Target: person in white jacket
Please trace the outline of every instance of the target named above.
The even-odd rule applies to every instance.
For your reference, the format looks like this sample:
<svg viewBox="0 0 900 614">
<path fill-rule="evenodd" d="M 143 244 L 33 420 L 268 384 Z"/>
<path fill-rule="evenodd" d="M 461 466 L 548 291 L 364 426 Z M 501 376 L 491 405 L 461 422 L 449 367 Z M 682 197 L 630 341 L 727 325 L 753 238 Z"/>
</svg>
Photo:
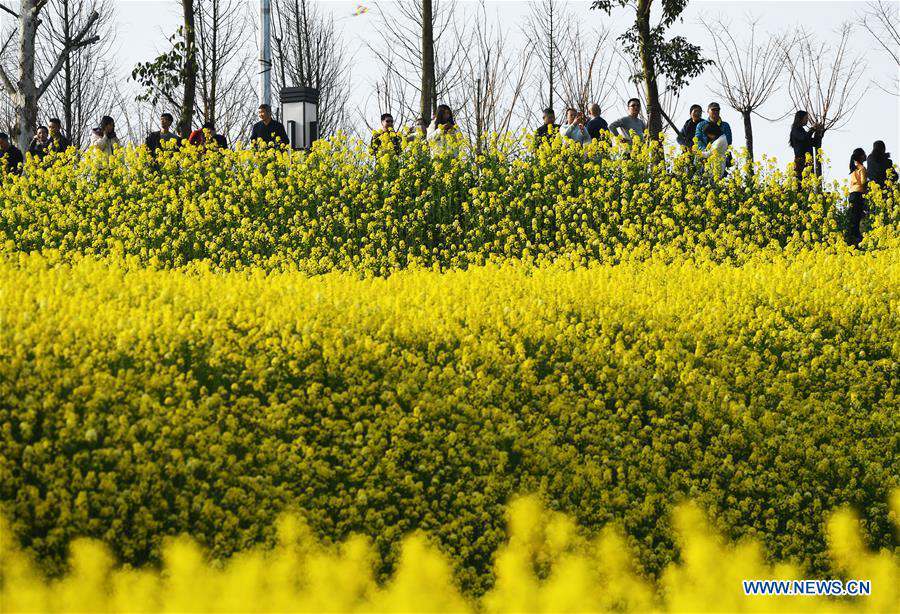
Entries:
<svg viewBox="0 0 900 614">
<path fill-rule="evenodd" d="M 108 155 L 113 153 L 115 147 L 122 146 L 116 136 L 114 120 L 108 116 L 104 116 L 101 120 L 99 127 L 92 130 L 90 148 L 96 148 Z"/>
<path fill-rule="evenodd" d="M 565 138 L 571 139 L 582 145 L 590 143 L 591 137 L 586 127 L 586 120 L 584 114 L 573 108 L 568 108 L 566 112 L 566 122 L 560 128 L 560 134 Z"/>
<path fill-rule="evenodd" d="M 449 106 L 442 104 L 437 107 L 437 113 L 427 130 L 427 141 L 437 148 L 446 150 L 450 146 L 458 133 L 458 130 L 453 117 L 452 111 Z"/>
</svg>

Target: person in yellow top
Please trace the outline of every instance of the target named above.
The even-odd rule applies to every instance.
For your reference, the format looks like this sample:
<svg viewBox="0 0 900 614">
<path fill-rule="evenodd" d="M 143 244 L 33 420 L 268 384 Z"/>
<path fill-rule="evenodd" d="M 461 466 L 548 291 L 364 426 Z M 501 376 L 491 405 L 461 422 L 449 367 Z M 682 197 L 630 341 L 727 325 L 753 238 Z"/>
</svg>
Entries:
<svg viewBox="0 0 900 614">
<path fill-rule="evenodd" d="M 864 165 L 866 158 L 865 151 L 861 148 L 856 148 L 852 154 L 849 167 L 850 171 L 848 225 L 846 241 L 848 245 L 858 245 L 862 238 L 860 227 L 861 219 L 866 214 L 864 196 L 867 190 L 867 171 Z"/>
</svg>

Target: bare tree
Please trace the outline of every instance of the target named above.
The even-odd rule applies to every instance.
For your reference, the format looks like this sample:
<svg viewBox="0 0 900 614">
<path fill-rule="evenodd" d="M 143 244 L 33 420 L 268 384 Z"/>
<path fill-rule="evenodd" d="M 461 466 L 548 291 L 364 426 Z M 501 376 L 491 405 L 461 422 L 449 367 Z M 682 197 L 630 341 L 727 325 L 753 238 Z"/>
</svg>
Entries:
<svg viewBox="0 0 900 614">
<path fill-rule="evenodd" d="M 336 29 L 333 17 L 324 15 L 311 0 L 274 0 L 273 5 L 273 60 L 275 67 L 274 74 L 277 87 L 296 86 L 315 88 L 319 92 L 318 119 L 319 135 L 329 136 L 346 126 L 350 95 L 350 54 Z"/>
<path fill-rule="evenodd" d="M 597 103 L 604 107 L 608 98 L 613 91 L 618 71 L 613 69 L 619 64 L 614 61 L 614 53 L 609 46 L 609 30 L 583 30 L 580 23 L 574 22 L 561 37 L 562 61 L 559 66 L 558 82 L 563 104 L 584 111 L 592 103 Z"/>
<path fill-rule="evenodd" d="M 572 23 L 572 16 L 565 5 L 558 0 L 540 0 L 529 3 L 529 14 L 523 26 L 523 32 L 534 61 L 535 73 L 535 82 L 537 86 L 540 108 L 553 108 L 558 98 L 560 62 L 561 55 L 560 42 L 563 33 Z"/>
<path fill-rule="evenodd" d="M 795 109 L 807 111 L 814 126 L 818 127 L 823 135 L 829 130 L 839 129 L 847 123 L 867 90 L 868 85 L 860 85 L 865 71 L 865 63 L 860 55 L 851 55 L 848 46 L 852 30 L 849 24 L 844 24 L 839 31 L 840 39 L 837 43 L 831 42 L 817 43 L 811 35 L 801 32 L 794 45 L 782 49 L 782 57 L 788 77 L 788 93 Z"/>
<path fill-rule="evenodd" d="M 424 63 L 422 34 L 424 16 L 422 3 L 418 0 L 399 0 L 388 4 L 376 4 L 379 21 L 377 28 L 381 35 L 377 44 L 369 44 L 368 48 L 383 69 L 392 72 L 391 82 L 394 88 L 393 99 L 402 106 L 403 116 L 422 117 L 422 75 Z M 461 87 L 463 76 L 454 34 L 455 0 L 433 0 L 431 4 L 434 59 L 434 90 L 431 102 L 441 101 L 458 110 L 461 105 Z"/>
<path fill-rule="evenodd" d="M 748 157 L 752 161 L 754 157 L 752 118 L 779 88 L 779 83 L 784 67 L 782 56 L 786 49 L 789 54 L 793 43 L 783 36 L 770 36 L 761 41 L 757 42 L 757 28 L 759 19 L 748 18 L 746 25 L 736 28 L 722 19 L 700 20 L 707 30 L 714 33 L 712 39 L 715 67 L 712 73 L 718 87 L 713 91 L 725 100 L 742 115 L 744 125 Z M 747 33 L 747 40 L 740 44 L 732 33 L 737 29 Z"/>
<path fill-rule="evenodd" d="M 197 55 L 197 68 L 198 72 L 196 112 L 206 122 L 212 122 L 219 131 L 233 139 L 240 133 L 250 115 L 250 107 L 254 106 L 253 91 L 250 79 L 253 63 L 249 47 L 245 43 L 245 35 L 249 21 L 246 4 L 238 0 L 200 0 L 196 5 Z"/>
<path fill-rule="evenodd" d="M 890 87 L 886 88 L 879 85 L 880 89 L 894 95 L 900 95 L 900 77 L 897 72 L 900 68 L 900 18 L 900 8 L 896 1 L 888 2 L 880 0 L 868 3 L 858 22 L 884 50 L 893 61 L 895 68 Z"/>
<path fill-rule="evenodd" d="M 530 53 L 523 49 L 517 52 L 508 50 L 508 33 L 499 28 L 499 19 L 493 21 L 489 20 L 485 5 L 481 0 L 474 18 L 465 20 L 470 26 L 468 31 L 456 28 L 457 44 L 461 54 L 460 61 L 463 65 L 463 78 L 462 89 L 466 92 L 459 113 L 461 121 L 467 128 L 466 132 L 472 135 L 476 148 L 480 149 L 487 133 L 509 133 L 517 114 L 517 110 L 525 88 L 529 72 Z"/>
<path fill-rule="evenodd" d="M 101 114 L 106 114 L 113 105 L 116 87 L 114 68 L 110 59 L 114 37 L 112 26 L 113 9 L 111 0 L 50 0 L 47 7 L 47 18 L 50 26 L 39 47 L 39 64 L 48 69 L 70 39 L 78 25 L 94 12 L 100 15 L 94 27 L 101 40 L 95 44 L 76 49 L 66 57 L 58 78 L 53 81 L 47 91 L 42 105 L 48 113 L 59 117 L 73 145 L 79 148 L 83 147 L 89 128 L 95 124 Z"/>
<path fill-rule="evenodd" d="M 12 15 L 18 19 L 18 31 L 10 34 L 3 48 L 18 34 L 18 63 L 14 82 L 5 67 L 0 66 L 0 80 L 7 94 L 11 99 L 16 111 L 19 148 L 25 149 L 37 126 L 38 108 L 39 102 L 63 67 L 66 60 L 73 51 L 98 42 L 100 38 L 96 31 L 96 25 L 100 15 L 96 12 L 92 12 L 76 25 L 71 35 L 51 63 L 41 78 L 37 73 L 39 28 L 42 22 L 42 11 L 47 7 L 47 0 L 20 0 L 17 12 L 0 2 L 0 10 Z"/>
</svg>

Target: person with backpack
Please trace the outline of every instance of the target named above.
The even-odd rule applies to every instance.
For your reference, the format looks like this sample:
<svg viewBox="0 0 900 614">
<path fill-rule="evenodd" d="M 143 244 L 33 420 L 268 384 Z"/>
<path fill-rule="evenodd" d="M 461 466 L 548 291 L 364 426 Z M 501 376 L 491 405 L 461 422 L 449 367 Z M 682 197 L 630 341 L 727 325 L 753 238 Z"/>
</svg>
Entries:
<svg viewBox="0 0 900 614">
<path fill-rule="evenodd" d="M 716 176 L 717 179 L 723 177 L 726 170 L 729 141 L 726 134 L 724 134 L 720 124 L 711 122 L 707 122 L 704 127 L 704 140 L 706 144 L 700 151 L 700 155 L 704 158 L 708 159 L 714 156 L 718 157 L 718 162 Z"/>
</svg>

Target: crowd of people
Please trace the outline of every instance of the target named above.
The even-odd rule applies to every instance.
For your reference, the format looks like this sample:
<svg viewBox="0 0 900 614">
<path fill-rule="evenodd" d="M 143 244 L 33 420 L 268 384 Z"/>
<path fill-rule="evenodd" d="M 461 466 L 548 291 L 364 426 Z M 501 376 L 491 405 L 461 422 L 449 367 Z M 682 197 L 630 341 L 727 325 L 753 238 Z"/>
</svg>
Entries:
<svg viewBox="0 0 900 614">
<path fill-rule="evenodd" d="M 553 108 L 543 109 L 543 122 L 535 132 L 536 145 L 557 136 L 584 145 L 596 140 L 618 137 L 630 142 L 646 133 L 647 125 L 641 117 L 641 103 L 638 98 L 627 100 L 627 114 L 609 123 L 601 115 L 601 107 L 595 103 L 588 107 L 588 117 L 578 109 L 566 108 L 564 124 L 557 124 Z M 703 118 L 703 108 L 697 104 L 690 105 L 689 116 L 677 136 L 678 144 L 705 159 L 715 156 L 718 164 L 714 172 L 721 178 L 731 164 L 732 131 L 729 123 L 722 118 L 720 104 L 711 101 Z M 870 181 L 882 186 L 889 177 L 896 178 L 893 163 L 883 141 L 876 141 L 868 156 L 862 148 L 855 149 L 851 157 L 848 208 L 849 227 L 847 241 L 855 245 L 861 241 L 860 223 L 867 212 L 865 195 Z M 823 128 L 812 123 L 810 114 L 801 110 L 795 113 L 788 142 L 794 153 L 794 171 L 799 181 L 811 160 L 815 174 L 822 172 L 814 150 L 821 148 Z M 459 131 L 450 107 L 442 103 L 430 123 L 420 119 L 415 127 L 409 130 L 408 136 L 427 140 L 436 147 L 446 150 L 455 147 Z M 41 160 L 50 152 L 63 152 L 71 146 L 71 142 L 63 133 L 61 120 L 52 117 L 46 126 L 38 127 L 27 151 L 33 158 Z M 266 145 L 288 145 L 288 137 L 283 124 L 274 118 L 269 104 L 261 104 L 258 109 L 259 121 L 252 126 L 250 143 Z M 395 126 L 392 114 L 385 113 L 380 116 L 380 128 L 373 131 L 370 149 L 373 155 L 379 154 L 385 146 L 400 151 L 402 134 Z M 153 155 L 168 142 L 172 148 L 179 148 L 184 138 L 173 130 L 174 118 L 169 112 L 160 115 L 160 128 L 146 136 L 145 145 Z M 97 127 L 93 129 L 88 147 L 110 154 L 121 144 L 115 133 L 115 123 L 112 117 L 104 116 Z M 23 152 L 11 142 L 8 134 L 0 133 L 0 160 L 7 173 L 21 174 L 25 159 Z M 227 138 L 217 132 L 212 122 L 206 122 L 198 129 L 191 131 L 186 140 L 194 146 L 228 148 Z"/>
</svg>

